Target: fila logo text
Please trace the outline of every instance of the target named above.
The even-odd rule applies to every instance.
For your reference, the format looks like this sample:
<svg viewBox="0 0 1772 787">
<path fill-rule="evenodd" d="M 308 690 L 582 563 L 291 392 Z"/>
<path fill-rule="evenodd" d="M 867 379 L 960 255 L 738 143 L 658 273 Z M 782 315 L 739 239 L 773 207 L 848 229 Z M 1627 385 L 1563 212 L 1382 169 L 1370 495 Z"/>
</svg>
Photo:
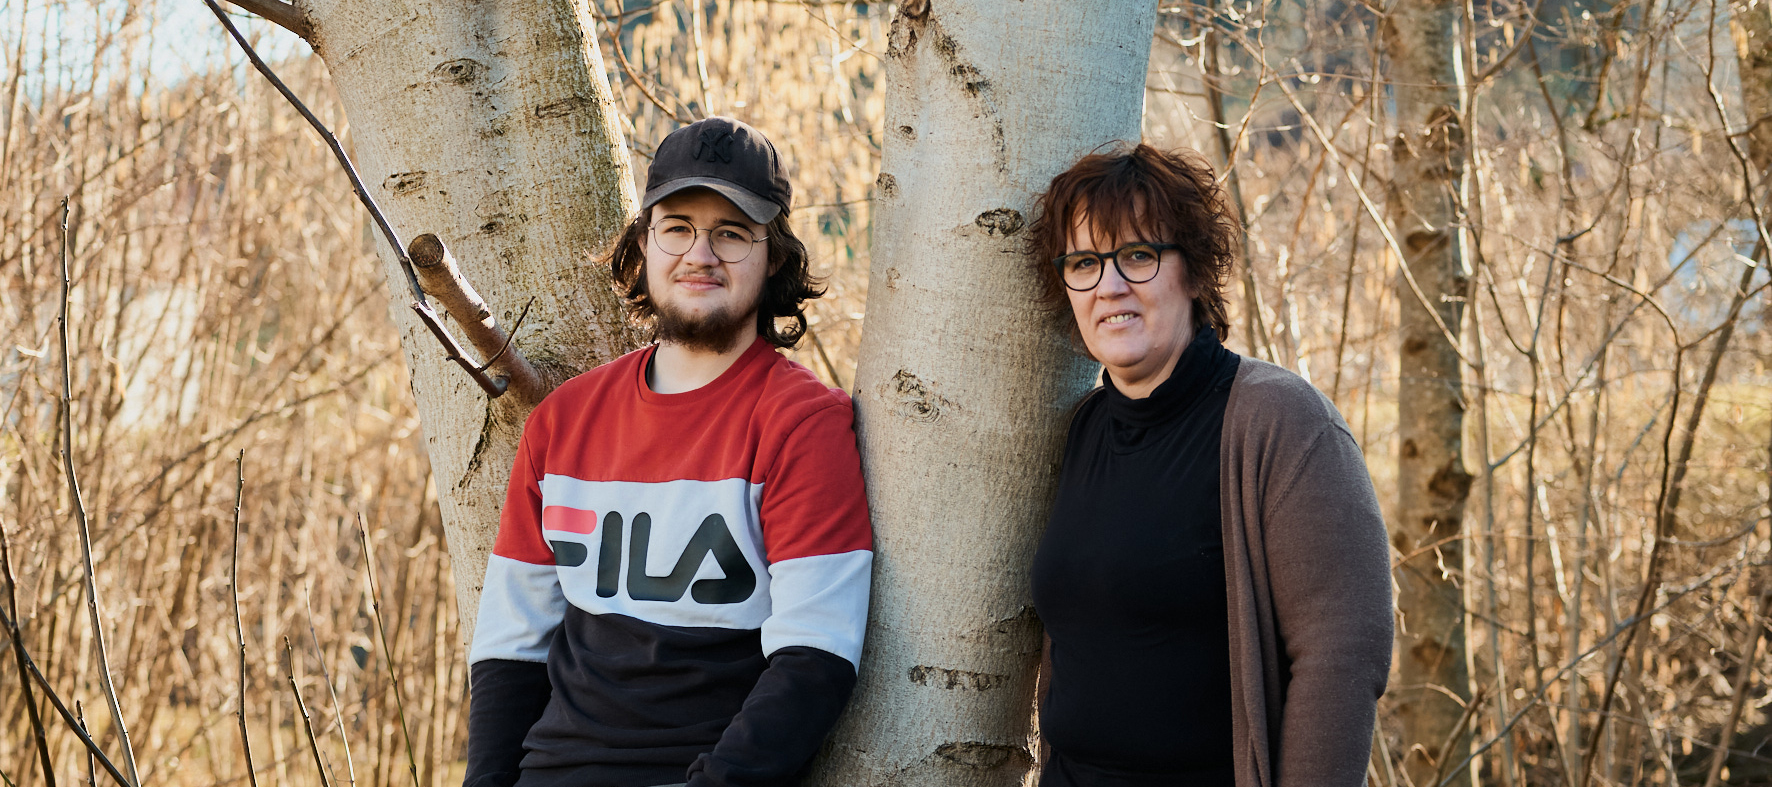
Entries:
<svg viewBox="0 0 1772 787">
<path fill-rule="evenodd" d="M 632 535 L 625 557 L 628 569 L 627 595 L 634 600 L 677 602 L 687 593 L 698 604 L 735 604 L 749 599 L 756 591 L 757 577 L 720 514 L 711 514 L 703 520 L 668 574 L 654 577 L 646 572 L 652 530 L 651 515 L 643 512 L 634 515 L 631 524 Z M 610 511 L 603 518 L 597 570 L 597 596 L 604 598 L 614 597 L 620 591 L 620 577 L 623 558 L 623 522 L 621 513 Z M 574 541 L 550 540 L 558 567 L 575 567 L 583 565 L 589 557 L 586 545 Z M 694 577 L 710 552 L 725 576 L 694 581 Z"/>
</svg>

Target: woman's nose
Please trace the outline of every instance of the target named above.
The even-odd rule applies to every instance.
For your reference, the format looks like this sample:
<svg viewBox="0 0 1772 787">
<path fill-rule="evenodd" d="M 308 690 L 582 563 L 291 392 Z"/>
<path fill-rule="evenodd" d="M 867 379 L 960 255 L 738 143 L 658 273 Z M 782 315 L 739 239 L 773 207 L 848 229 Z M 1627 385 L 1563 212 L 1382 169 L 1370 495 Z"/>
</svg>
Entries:
<svg viewBox="0 0 1772 787">
<path fill-rule="evenodd" d="M 1128 293 L 1130 288 L 1129 284 L 1120 274 L 1117 264 L 1105 260 L 1100 280 L 1097 286 L 1098 295 L 1112 296 Z"/>
</svg>

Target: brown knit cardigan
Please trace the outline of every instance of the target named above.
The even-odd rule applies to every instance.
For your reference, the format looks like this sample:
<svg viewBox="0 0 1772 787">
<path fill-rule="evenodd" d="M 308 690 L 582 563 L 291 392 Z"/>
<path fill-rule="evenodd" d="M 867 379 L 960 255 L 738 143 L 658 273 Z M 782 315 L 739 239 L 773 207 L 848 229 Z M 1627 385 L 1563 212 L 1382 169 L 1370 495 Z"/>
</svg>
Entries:
<svg viewBox="0 0 1772 787">
<path fill-rule="evenodd" d="M 1225 408 L 1221 449 L 1221 497 L 1231 653 L 1234 762 L 1238 787 L 1356 787 L 1364 783 L 1374 728 L 1376 702 L 1385 689 L 1393 644 L 1392 588 L 1386 531 L 1361 450 L 1334 405 L 1308 382 L 1277 366 L 1247 357 L 1242 359 Z"/>
</svg>

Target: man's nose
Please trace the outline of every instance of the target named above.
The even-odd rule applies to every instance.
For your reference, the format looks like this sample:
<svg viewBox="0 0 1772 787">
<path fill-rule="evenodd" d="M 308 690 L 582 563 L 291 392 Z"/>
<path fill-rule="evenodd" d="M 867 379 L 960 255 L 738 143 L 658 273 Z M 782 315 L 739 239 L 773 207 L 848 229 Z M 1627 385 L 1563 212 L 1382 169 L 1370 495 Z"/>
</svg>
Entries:
<svg viewBox="0 0 1772 787">
<path fill-rule="evenodd" d="M 690 249 L 683 255 L 682 259 L 693 264 L 709 267 L 720 264 L 720 262 L 711 249 L 712 237 L 711 232 L 698 231 Z"/>
</svg>

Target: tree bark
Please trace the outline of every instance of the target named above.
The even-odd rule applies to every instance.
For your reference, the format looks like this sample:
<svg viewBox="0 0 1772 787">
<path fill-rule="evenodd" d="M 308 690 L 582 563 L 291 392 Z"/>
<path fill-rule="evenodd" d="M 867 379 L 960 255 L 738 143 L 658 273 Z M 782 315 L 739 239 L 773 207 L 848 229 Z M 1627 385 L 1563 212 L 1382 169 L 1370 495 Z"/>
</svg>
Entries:
<svg viewBox="0 0 1772 787">
<path fill-rule="evenodd" d="M 515 343 L 551 385 L 617 356 L 636 343 L 606 271 L 587 263 L 623 226 L 637 204 L 629 164 L 586 4 L 562 0 L 510 0 L 494 3 L 451 3 L 430 1 L 303 0 L 297 7 L 311 27 L 310 43 L 327 64 L 349 120 L 356 164 L 372 192 L 405 242 L 427 231 L 442 238 L 502 325 L 511 325 L 532 294 L 536 299 Z M 491 400 L 451 362 L 413 313 L 397 257 L 378 236 L 393 318 L 400 332 L 418 404 L 450 549 L 464 635 L 472 633 L 484 570 L 496 534 L 515 444 L 532 403 L 514 395 Z M 451 322 L 479 319 L 477 315 L 448 315 Z"/>
<path fill-rule="evenodd" d="M 864 785 L 1019 785 L 1031 764 L 1029 722 L 1041 629 L 1031 605 L 1028 568 L 1047 513 L 1070 409 L 1091 384 L 1095 366 L 1072 352 L 1063 315 L 1044 314 L 1033 305 L 1038 286 L 1021 244 L 1034 197 L 1056 174 L 1105 141 L 1138 139 L 1155 6 L 1151 2 L 1081 3 L 1064 0 L 911 0 L 894 20 L 887 53 L 886 140 L 878 183 L 868 310 L 854 393 L 875 535 L 876 563 L 869 628 L 856 694 L 807 784 L 849 787 Z"/>
<path fill-rule="evenodd" d="M 1471 480 L 1462 460 L 1463 402 L 1457 340 L 1461 310 L 1455 298 L 1465 291 L 1465 272 L 1457 235 L 1457 199 L 1466 159 L 1466 137 L 1461 125 L 1458 77 L 1453 61 L 1460 4 L 1443 0 L 1401 0 L 1386 20 L 1384 32 L 1397 113 L 1389 213 L 1409 267 L 1439 322 L 1403 280 L 1396 283 L 1400 304 L 1400 341 L 1398 502 L 1392 527 L 1393 546 L 1408 559 L 1396 571 L 1401 616 L 1395 713 L 1402 726 L 1407 774 L 1415 785 L 1434 785 L 1441 761 L 1462 762 L 1469 754 L 1468 731 L 1456 731 L 1464 711 L 1459 702 L 1470 699 L 1463 602 L 1458 582 L 1464 566 L 1462 515 Z"/>
</svg>

